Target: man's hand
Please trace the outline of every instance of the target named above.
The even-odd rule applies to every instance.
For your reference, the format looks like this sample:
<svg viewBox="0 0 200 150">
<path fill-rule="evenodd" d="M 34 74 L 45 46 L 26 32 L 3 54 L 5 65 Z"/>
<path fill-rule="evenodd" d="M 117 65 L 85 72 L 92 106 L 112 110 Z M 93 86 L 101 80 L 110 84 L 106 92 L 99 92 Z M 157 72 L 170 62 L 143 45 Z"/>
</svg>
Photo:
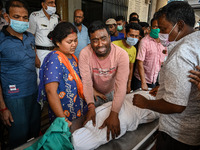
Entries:
<svg viewBox="0 0 200 150">
<path fill-rule="evenodd" d="M 147 103 L 148 100 L 143 96 L 139 94 L 135 94 L 133 98 L 133 102 L 132 100 L 133 104 L 134 105 L 140 108 L 145 109 L 146 109 Z"/>
<path fill-rule="evenodd" d="M 93 88 L 94 96 L 95 100 L 98 101 L 98 98 L 96 97 L 99 97 L 104 100 L 107 100 L 107 97 L 99 92 L 97 91 Z"/>
<path fill-rule="evenodd" d="M 39 58 L 38 57 L 36 53 L 35 63 L 35 67 L 40 68 L 41 63 Z"/>
<path fill-rule="evenodd" d="M 85 126 L 85 125 L 88 121 L 92 120 L 93 126 L 96 126 L 96 115 L 95 108 L 94 104 L 90 104 L 92 105 L 88 106 L 88 111 L 86 116 L 86 120 L 84 121 L 83 126 Z"/>
<path fill-rule="evenodd" d="M 7 110 L 2 111 L 4 112 L 0 112 L 0 116 L 2 121 L 3 121 L 4 125 L 12 126 L 11 125 L 11 123 L 14 122 L 11 112 L 7 109 Z"/>
<path fill-rule="evenodd" d="M 142 90 L 147 91 L 148 89 L 148 87 L 146 83 L 141 83 L 141 86 Z"/>
<path fill-rule="evenodd" d="M 155 97 L 157 94 L 157 93 L 159 86 L 156 86 L 156 87 L 152 89 L 149 93 L 151 95 Z"/>
<path fill-rule="evenodd" d="M 197 71 L 195 70 L 188 71 L 191 73 L 189 76 L 191 79 L 189 81 L 195 84 L 196 86 L 197 84 L 197 86 L 200 91 L 200 66 L 196 66 Z"/>
<path fill-rule="evenodd" d="M 120 122 L 118 117 L 118 113 L 117 113 L 113 111 L 112 110 L 109 116 L 104 122 L 101 127 L 98 128 L 101 129 L 102 129 L 107 126 L 107 141 L 109 141 L 110 137 L 110 131 L 112 135 L 112 139 L 116 139 L 114 138 L 120 135 Z"/>
<path fill-rule="evenodd" d="M 127 89 L 126 93 L 129 94 L 131 90 L 131 82 L 127 84 Z"/>
</svg>

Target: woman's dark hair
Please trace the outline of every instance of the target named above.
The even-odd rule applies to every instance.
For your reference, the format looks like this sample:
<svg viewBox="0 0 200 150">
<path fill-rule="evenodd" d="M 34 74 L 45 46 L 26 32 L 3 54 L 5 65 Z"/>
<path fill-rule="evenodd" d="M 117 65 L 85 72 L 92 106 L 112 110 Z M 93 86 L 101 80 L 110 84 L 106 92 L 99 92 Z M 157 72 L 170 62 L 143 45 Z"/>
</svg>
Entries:
<svg viewBox="0 0 200 150">
<path fill-rule="evenodd" d="M 183 22 L 191 27 L 194 27 L 195 21 L 195 17 L 193 8 L 187 3 L 189 2 L 178 1 L 174 1 L 167 4 L 167 5 L 159 9 L 159 11 L 154 14 L 154 18 L 159 18 L 165 16 L 167 21 L 168 21 L 174 25 L 179 21 L 185 21 Z"/>
<path fill-rule="evenodd" d="M 5 7 L 6 9 L 6 13 L 9 14 L 9 11 L 10 7 L 21 7 L 25 8 L 29 13 L 29 8 L 27 4 L 24 0 L 10 0 L 6 3 Z"/>
<path fill-rule="evenodd" d="M 108 27 L 101 21 L 95 21 L 91 23 L 88 28 L 88 31 L 89 37 L 91 33 L 93 33 L 98 30 L 102 29 L 106 29 L 107 33 L 110 34 Z"/>
<path fill-rule="evenodd" d="M 52 31 L 48 34 L 48 38 L 51 39 L 54 45 L 57 46 L 56 42 L 62 43 L 60 42 L 70 34 L 75 32 L 76 34 L 77 32 L 77 30 L 73 24 L 69 22 L 59 22 L 61 23 L 57 24 L 53 31 Z"/>
</svg>

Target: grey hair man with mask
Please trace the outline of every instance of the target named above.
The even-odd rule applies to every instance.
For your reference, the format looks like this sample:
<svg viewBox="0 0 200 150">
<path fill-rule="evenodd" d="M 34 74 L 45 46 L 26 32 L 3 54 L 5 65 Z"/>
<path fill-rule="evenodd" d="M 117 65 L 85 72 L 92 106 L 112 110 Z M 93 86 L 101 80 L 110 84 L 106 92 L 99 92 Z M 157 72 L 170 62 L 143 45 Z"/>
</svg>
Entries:
<svg viewBox="0 0 200 150">
<path fill-rule="evenodd" d="M 39 11 L 38 11 L 31 13 L 29 20 L 30 24 L 28 31 L 35 35 L 35 41 L 37 54 L 38 58 L 36 56 L 36 63 L 38 79 L 38 84 L 39 82 L 39 72 L 40 64 L 41 66 L 44 59 L 49 52 L 54 49 L 54 45 L 50 39 L 48 39 L 47 34 L 48 36 L 49 32 L 53 30 L 54 28 L 58 23 L 58 15 L 54 14 L 56 13 L 56 7 L 55 0 L 41 0 L 42 9 Z"/>
<path fill-rule="evenodd" d="M 168 57 L 163 66 L 160 72 L 160 86 L 157 93 L 155 101 L 150 101 L 140 95 L 135 95 L 133 99 L 133 104 L 141 108 L 154 110 L 161 113 L 159 121 L 159 133 L 156 146 L 158 150 L 179 150 L 177 149 L 186 150 L 190 149 L 195 150 L 199 150 L 200 146 L 200 95 L 197 86 L 193 83 L 189 82 L 189 71 L 195 69 L 195 66 L 199 65 L 200 55 L 200 44 L 199 40 L 200 36 L 200 32 L 198 31 L 194 32 L 193 28 L 195 23 L 195 17 L 194 12 L 191 6 L 186 2 L 176 1 L 171 2 L 159 10 L 155 15 L 156 18 L 158 18 L 158 26 L 160 29 L 160 33 L 163 38 L 160 38 L 162 43 L 169 43 L 168 50 Z"/>
</svg>

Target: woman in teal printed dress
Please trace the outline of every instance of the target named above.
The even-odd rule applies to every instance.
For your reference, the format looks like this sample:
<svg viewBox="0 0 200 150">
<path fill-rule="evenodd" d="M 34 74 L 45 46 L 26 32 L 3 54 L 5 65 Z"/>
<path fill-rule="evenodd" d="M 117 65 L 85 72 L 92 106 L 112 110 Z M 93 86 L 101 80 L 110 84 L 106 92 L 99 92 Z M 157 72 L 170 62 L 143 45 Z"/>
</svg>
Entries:
<svg viewBox="0 0 200 150">
<path fill-rule="evenodd" d="M 46 56 L 40 70 L 40 80 L 38 101 L 42 101 L 47 100 L 49 104 L 49 112 L 50 122 L 53 122 L 56 117 L 64 117 L 71 121 L 80 117 L 86 114 L 87 110 L 87 105 L 84 100 L 82 84 L 80 77 L 78 66 L 78 62 L 76 56 L 72 53 L 74 53 L 78 43 L 77 36 L 77 31 L 75 27 L 71 23 L 67 22 L 61 22 L 55 27 L 53 31 L 49 33 L 48 37 L 50 38 L 56 47 L 55 50 L 57 51 L 53 51 Z"/>
</svg>

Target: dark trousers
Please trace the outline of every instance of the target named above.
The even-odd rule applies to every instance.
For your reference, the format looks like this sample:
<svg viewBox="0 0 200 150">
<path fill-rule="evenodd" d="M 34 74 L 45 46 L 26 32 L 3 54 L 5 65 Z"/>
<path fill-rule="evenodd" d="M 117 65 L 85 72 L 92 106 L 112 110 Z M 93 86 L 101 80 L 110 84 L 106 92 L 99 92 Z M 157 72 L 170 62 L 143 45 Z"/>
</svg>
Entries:
<svg viewBox="0 0 200 150">
<path fill-rule="evenodd" d="M 138 79 L 133 75 L 132 82 L 131 89 L 134 91 L 140 88 L 141 88 L 141 81 Z M 153 84 L 149 84 L 147 83 L 148 88 L 153 88 L 157 85 L 152 83 Z"/>
<path fill-rule="evenodd" d="M 40 119 L 41 111 L 40 106 L 37 102 L 37 92 L 32 95 L 20 98 L 14 99 L 5 99 L 6 106 L 7 106 L 11 113 L 14 120 L 14 121 L 8 129 L 9 133 L 9 146 L 10 148 L 14 148 L 24 143 L 29 139 L 33 137 L 37 137 L 39 135 L 40 127 Z"/>
<path fill-rule="evenodd" d="M 200 150 L 200 145 L 198 146 L 193 146 L 182 143 L 174 139 L 170 136 L 164 132 L 160 131 L 159 132 L 157 139 L 156 146 L 156 150 Z"/>
</svg>

